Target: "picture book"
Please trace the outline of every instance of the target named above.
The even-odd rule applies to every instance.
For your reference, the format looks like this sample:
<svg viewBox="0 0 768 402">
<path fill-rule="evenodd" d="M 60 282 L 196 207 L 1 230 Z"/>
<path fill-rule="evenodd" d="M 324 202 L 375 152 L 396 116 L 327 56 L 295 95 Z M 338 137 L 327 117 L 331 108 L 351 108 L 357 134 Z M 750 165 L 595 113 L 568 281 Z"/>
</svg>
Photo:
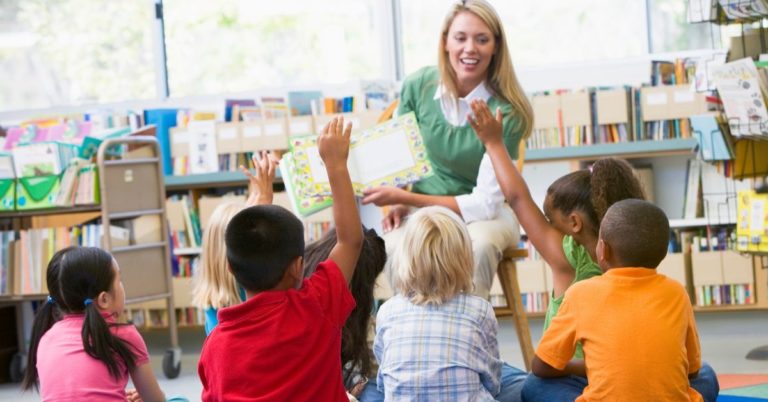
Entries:
<svg viewBox="0 0 768 402">
<path fill-rule="evenodd" d="M 733 151 L 728 142 L 728 138 L 721 128 L 715 115 L 699 115 L 690 117 L 690 121 L 694 137 L 697 139 L 699 146 L 699 151 L 703 160 L 708 161 L 720 161 L 733 159 Z"/>
<path fill-rule="evenodd" d="M 365 189 L 387 185 L 400 187 L 413 183 L 431 175 L 433 171 L 414 114 L 409 113 L 352 135 L 348 164 L 355 194 L 361 196 Z M 290 152 L 284 155 L 280 165 L 281 174 L 294 209 L 299 215 L 306 216 L 332 205 L 330 186 L 326 172 L 317 147 L 317 135 L 290 138 Z"/>
</svg>

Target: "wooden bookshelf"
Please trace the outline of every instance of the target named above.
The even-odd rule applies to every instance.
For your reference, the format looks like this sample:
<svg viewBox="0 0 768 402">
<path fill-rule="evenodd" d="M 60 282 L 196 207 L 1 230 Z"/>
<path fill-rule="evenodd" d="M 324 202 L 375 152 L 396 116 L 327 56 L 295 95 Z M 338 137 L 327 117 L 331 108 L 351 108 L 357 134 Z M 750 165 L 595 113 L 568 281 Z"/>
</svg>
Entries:
<svg viewBox="0 0 768 402">
<path fill-rule="evenodd" d="M 625 158 L 655 157 L 669 155 L 692 155 L 698 143 L 694 137 L 685 139 L 675 139 L 652 141 L 642 141 L 586 145 L 574 147 L 566 147 L 526 150 L 526 162 L 534 162 L 564 160 L 586 160 L 599 158 L 607 156 L 613 156 Z"/>
<path fill-rule="evenodd" d="M 248 185 L 248 180 L 243 172 L 237 171 L 235 172 L 222 172 L 199 174 L 195 174 L 176 176 L 165 176 L 165 182 L 166 190 L 172 191 L 181 190 L 188 190 L 204 188 L 227 187 L 244 187 Z M 279 169 L 275 173 L 275 183 L 282 183 L 282 180 Z"/>
</svg>

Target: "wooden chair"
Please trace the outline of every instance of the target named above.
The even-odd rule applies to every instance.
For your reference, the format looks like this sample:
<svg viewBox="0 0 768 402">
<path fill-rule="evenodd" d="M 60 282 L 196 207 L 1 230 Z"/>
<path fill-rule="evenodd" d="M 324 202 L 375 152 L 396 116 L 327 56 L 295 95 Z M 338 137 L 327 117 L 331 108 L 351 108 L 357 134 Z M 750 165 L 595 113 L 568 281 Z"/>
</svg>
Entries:
<svg viewBox="0 0 768 402">
<path fill-rule="evenodd" d="M 511 316 L 513 320 L 526 369 L 530 372 L 534 351 L 526 312 L 523 306 L 517 274 L 516 260 L 528 257 L 528 249 L 517 248 L 517 245 L 512 245 L 504 250 L 497 268 L 497 273 L 507 305 L 506 307 L 498 307 L 494 308 L 497 317 Z M 378 120 L 379 124 L 391 118 L 397 107 L 397 99 L 383 111 Z M 524 163 L 525 151 L 525 141 L 520 141 L 516 166 L 518 170 L 522 173 Z"/>
</svg>

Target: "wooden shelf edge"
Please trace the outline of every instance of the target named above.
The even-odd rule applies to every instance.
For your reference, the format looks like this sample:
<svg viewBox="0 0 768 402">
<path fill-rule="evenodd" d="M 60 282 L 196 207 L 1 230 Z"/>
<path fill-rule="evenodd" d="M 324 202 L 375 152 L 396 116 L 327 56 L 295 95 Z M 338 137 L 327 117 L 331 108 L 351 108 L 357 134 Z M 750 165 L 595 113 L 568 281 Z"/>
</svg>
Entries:
<svg viewBox="0 0 768 402">
<path fill-rule="evenodd" d="M 233 172 L 220 172 L 199 174 L 177 175 L 164 176 L 165 186 L 167 190 L 191 189 L 198 188 L 226 187 L 233 186 L 248 186 L 248 179 L 240 170 Z M 275 183 L 282 183 L 282 179 L 279 171 L 275 171 Z"/>
<path fill-rule="evenodd" d="M 653 155 L 657 156 L 666 155 L 681 155 L 692 154 L 697 142 L 695 138 L 685 138 L 687 139 L 649 140 L 631 142 L 585 145 L 579 146 L 537 149 L 530 149 L 526 151 L 526 162 L 592 159 L 609 156 L 634 157 Z"/>
<path fill-rule="evenodd" d="M 693 308 L 695 313 L 702 312 L 722 312 L 745 311 L 768 311 L 768 306 L 764 306 L 757 304 L 749 304 L 745 305 L 726 305 L 704 306 L 698 306 L 694 305 Z"/>
<path fill-rule="evenodd" d="M 0 212 L 0 218 L 12 218 L 29 217 L 47 215 L 56 215 L 71 214 L 89 212 L 98 212 L 101 210 L 101 206 L 97 204 L 92 204 L 88 205 L 84 205 L 71 207 L 61 207 L 41 209 L 8 211 Z"/>
</svg>

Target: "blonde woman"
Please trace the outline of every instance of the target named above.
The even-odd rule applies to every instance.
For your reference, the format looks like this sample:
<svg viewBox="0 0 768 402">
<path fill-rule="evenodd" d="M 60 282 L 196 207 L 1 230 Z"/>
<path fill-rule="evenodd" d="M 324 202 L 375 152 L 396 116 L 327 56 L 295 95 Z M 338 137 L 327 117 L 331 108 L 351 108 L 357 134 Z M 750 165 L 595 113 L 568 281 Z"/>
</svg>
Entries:
<svg viewBox="0 0 768 402">
<path fill-rule="evenodd" d="M 413 185 L 410 191 L 394 187 L 379 187 L 366 192 L 363 202 L 392 207 L 382 223 L 389 255 L 396 240 L 401 234 L 398 229 L 413 207 L 436 205 L 448 208 L 461 216 L 472 240 L 475 271 L 473 281 L 475 294 L 487 299 L 502 251 L 519 240 L 519 227 L 513 212 L 504 205 L 504 197 L 497 182 L 491 162 L 468 122 L 467 117 L 471 112 L 470 102 L 483 99 L 494 112 L 499 108 L 503 115 L 503 141 L 510 155 L 516 160 L 519 142 L 529 135 L 533 122 L 532 109 L 514 73 L 504 31 L 498 15 L 486 0 L 465 0 L 454 5 L 446 17 L 440 37 L 437 67 L 424 67 L 406 78 L 403 84 L 398 114 L 414 111 L 436 174 Z"/>
<path fill-rule="evenodd" d="M 208 336 L 218 323 L 217 312 L 221 308 L 241 303 L 245 298 L 244 291 L 237 285 L 233 276 L 228 269 L 224 239 L 225 230 L 232 217 L 247 206 L 272 204 L 273 198 L 273 186 L 275 171 L 278 163 L 273 155 L 262 152 L 260 158 L 253 156 L 253 163 L 255 167 L 255 175 L 243 166 L 240 167 L 249 179 L 250 185 L 249 196 L 245 203 L 231 202 L 226 202 L 216 207 L 209 219 L 208 225 L 203 234 L 200 261 L 200 269 L 193 293 L 193 304 L 205 311 L 205 331 Z"/>
<path fill-rule="evenodd" d="M 491 305 L 486 300 L 471 294 L 472 286 L 472 250 L 469 235 L 460 217 L 449 209 L 435 206 L 420 209 L 408 220 L 400 243 L 394 254 L 392 266 L 397 294 L 386 302 L 377 313 L 374 353 L 380 365 L 376 382 L 369 382 L 360 398 L 361 402 L 389 400 L 482 401 L 519 401 L 521 387 L 526 375 L 521 371 L 505 364 L 500 360 L 497 339 L 498 324 Z"/>
</svg>

